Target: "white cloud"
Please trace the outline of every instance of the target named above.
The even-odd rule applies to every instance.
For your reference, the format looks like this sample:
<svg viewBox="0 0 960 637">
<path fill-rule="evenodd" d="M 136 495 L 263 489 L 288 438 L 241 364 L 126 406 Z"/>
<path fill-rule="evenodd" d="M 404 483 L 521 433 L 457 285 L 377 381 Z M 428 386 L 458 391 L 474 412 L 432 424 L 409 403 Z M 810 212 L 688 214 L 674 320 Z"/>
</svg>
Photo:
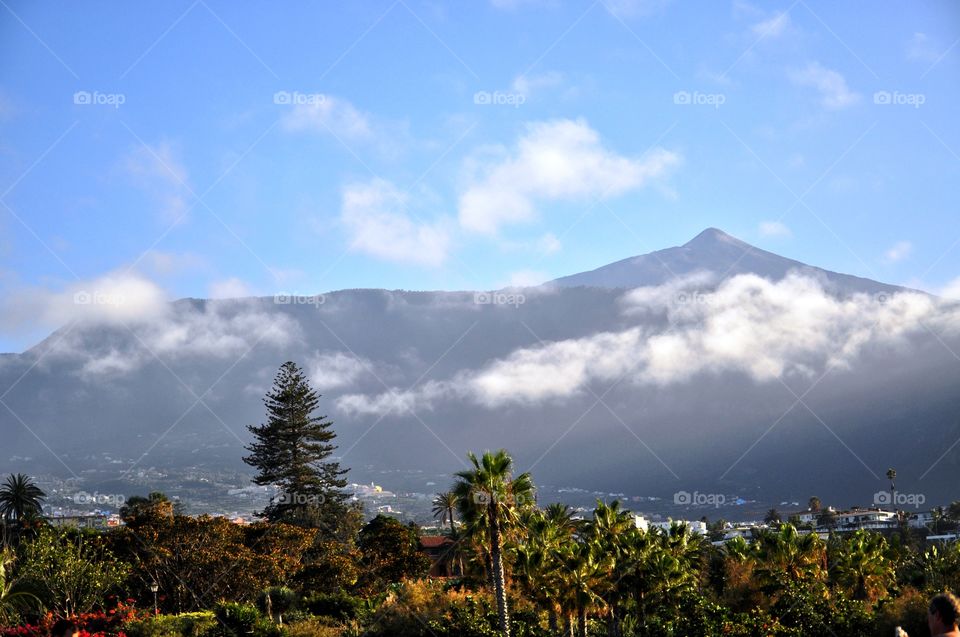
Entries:
<svg viewBox="0 0 960 637">
<path fill-rule="evenodd" d="M 462 226 L 469 231 L 493 235 L 504 225 L 529 221 L 537 217 L 536 202 L 541 201 L 613 197 L 641 187 L 650 180 L 664 176 L 681 160 L 678 154 L 657 147 L 644 157 L 634 158 L 619 155 L 603 146 L 597 133 L 583 120 L 554 120 L 528 124 L 526 131 L 513 149 L 492 160 L 474 162 L 476 173 L 459 199 L 459 219 Z"/>
<path fill-rule="evenodd" d="M 157 202 L 163 219 L 169 224 L 182 221 L 188 210 L 188 203 L 193 197 L 187 169 L 178 158 L 178 154 L 170 143 L 163 142 L 156 145 L 141 145 L 124 159 L 123 168 L 133 180 L 135 184 L 146 192 Z"/>
<path fill-rule="evenodd" d="M 152 281 L 135 272 L 118 271 L 88 281 L 78 282 L 59 290 L 25 289 L 5 295 L 0 302 L 0 327 L 13 333 L 24 330 L 63 328 L 46 340 L 44 347 L 50 348 L 43 360 L 43 365 L 59 365 L 63 358 L 76 362 L 82 376 L 92 378 L 132 371 L 158 356 L 167 359 L 210 356 L 222 358 L 241 355 L 256 343 L 282 345 L 299 337 L 299 326 L 295 320 L 256 301 L 170 302 L 166 293 Z"/>
<path fill-rule="evenodd" d="M 765 20 L 758 22 L 751 27 L 751 31 L 758 37 L 769 38 L 774 38 L 783 34 L 790 26 L 790 18 L 788 13 L 784 12 Z"/>
<path fill-rule="evenodd" d="M 815 88 L 820 94 L 820 104 L 829 110 L 839 110 L 855 104 L 860 98 L 859 94 L 850 90 L 847 85 L 845 78 L 837 71 L 825 68 L 816 62 L 812 62 L 805 68 L 791 72 L 790 79 L 797 85 Z"/>
<path fill-rule="evenodd" d="M 783 223 L 778 221 L 764 221 L 759 224 L 759 231 L 762 236 L 771 237 L 788 237 L 793 235 L 790 228 Z"/>
<path fill-rule="evenodd" d="M 554 88 L 561 85 L 563 81 L 563 75 L 556 71 L 550 71 L 539 75 L 521 75 L 516 77 L 513 81 L 511 87 L 512 92 L 518 94 L 529 97 L 535 92 L 546 89 Z"/>
<path fill-rule="evenodd" d="M 285 129 L 293 132 L 304 131 L 331 134 L 337 137 L 351 140 L 370 138 L 372 134 L 371 125 L 368 116 L 356 109 L 349 101 L 329 95 L 323 95 L 304 103 L 296 104 L 284 118 L 282 124 Z"/>
<path fill-rule="evenodd" d="M 337 403 L 344 412 L 384 413 L 388 410 L 428 409 L 441 400 L 462 399 L 490 408 L 507 405 L 558 402 L 585 391 L 593 383 L 609 384 L 623 377 L 634 383 L 656 384 L 681 383 L 698 374 L 740 373 L 762 383 L 789 375 L 822 373 L 827 367 L 848 368 L 866 348 L 897 346 L 907 335 L 923 332 L 921 321 L 955 330 L 960 329 L 960 313 L 950 313 L 925 294 L 901 293 L 879 298 L 861 293 L 841 300 L 828 294 L 818 280 L 794 273 L 775 283 L 754 275 L 741 275 L 728 280 L 715 289 L 705 288 L 710 275 L 694 275 L 683 281 L 629 292 L 623 298 L 626 315 L 661 314 L 673 328 L 635 327 L 519 349 L 476 370 L 462 370 L 449 379 L 412 392 L 393 391 L 373 396 L 352 393 Z"/>
<path fill-rule="evenodd" d="M 209 287 L 209 298 L 220 299 L 240 298 L 254 296 L 253 292 L 247 284 L 238 278 L 233 277 L 226 279 L 212 282 Z"/>
<path fill-rule="evenodd" d="M 344 189 L 342 197 L 341 221 L 349 234 L 352 249 L 386 260 L 433 266 L 440 266 L 448 255 L 451 240 L 445 219 L 429 223 L 414 220 L 407 211 L 410 196 L 383 179 L 374 179 L 368 182 L 350 185 Z"/>
<path fill-rule="evenodd" d="M 52 345 L 53 352 L 44 359 L 44 364 L 54 364 L 61 357 L 82 361 L 81 375 L 93 381 L 101 376 L 132 371 L 159 358 L 167 365 L 178 360 L 202 358 L 237 359 L 254 347 L 285 346 L 300 337 L 299 324 L 286 314 L 265 308 L 255 300 L 210 301 L 199 306 L 192 304 L 169 304 L 159 313 L 128 326 L 132 333 L 127 340 L 104 345 L 99 323 L 88 322 Z"/>
<path fill-rule="evenodd" d="M 559 238 L 557 238 L 552 232 L 547 232 L 537 240 L 537 244 L 538 248 L 541 253 L 546 255 L 553 254 L 560 251 L 562 248 L 562 244 Z"/>
<path fill-rule="evenodd" d="M 12 332 L 36 327 L 55 328 L 77 321 L 116 324 L 136 322 L 161 313 L 167 301 L 165 293 L 151 281 L 135 273 L 117 271 L 91 280 L 73 283 L 59 290 L 35 288 L 24 288 L 3 295 L 0 323 L 4 329 Z"/>
<path fill-rule="evenodd" d="M 373 366 L 370 361 L 340 352 L 317 353 L 311 357 L 306 366 L 312 385 L 321 393 L 351 385 Z"/>
<path fill-rule="evenodd" d="M 906 52 L 908 60 L 930 63 L 935 62 L 941 58 L 942 54 L 935 42 L 926 34 L 920 32 L 915 32 L 907 43 Z"/>
<path fill-rule="evenodd" d="M 958 301 L 960 301 L 960 276 L 951 281 L 940 291 L 939 295 L 947 299 Z"/>
<path fill-rule="evenodd" d="M 908 241 L 899 241 L 886 251 L 884 257 L 888 263 L 895 263 L 904 260 L 912 253 L 913 247 L 912 243 Z"/>
</svg>

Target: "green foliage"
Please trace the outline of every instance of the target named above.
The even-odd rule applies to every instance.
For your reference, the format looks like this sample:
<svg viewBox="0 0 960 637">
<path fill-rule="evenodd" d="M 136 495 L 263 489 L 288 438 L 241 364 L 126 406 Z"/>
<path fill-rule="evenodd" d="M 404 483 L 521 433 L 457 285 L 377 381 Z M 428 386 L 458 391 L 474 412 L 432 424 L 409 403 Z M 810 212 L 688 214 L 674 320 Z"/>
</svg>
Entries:
<svg viewBox="0 0 960 637">
<path fill-rule="evenodd" d="M 406 579 L 416 579 L 427 575 L 430 565 L 430 559 L 419 550 L 419 534 L 415 525 L 405 525 L 394 518 L 382 515 L 378 515 L 361 529 L 357 545 L 360 553 L 361 573 L 357 586 L 359 590 L 373 592 L 391 583 L 396 583 Z"/>
<path fill-rule="evenodd" d="M 125 632 L 131 637 L 201 637 L 211 630 L 218 624 L 213 612 L 209 611 L 202 611 L 175 615 L 159 615 L 128 623 L 125 627 Z"/>
<path fill-rule="evenodd" d="M 268 618 L 263 616 L 254 605 L 231 602 L 220 602 L 214 608 L 214 615 L 217 623 L 207 635 L 211 637 L 245 637 L 252 634 L 258 637 L 280 637 L 283 633 L 283 629 L 276 625 Z"/>
<path fill-rule="evenodd" d="M 343 591 L 331 593 L 318 593 L 307 598 L 302 602 L 302 607 L 314 615 L 327 617 L 342 621 L 357 619 L 361 614 L 364 608 L 363 600 Z"/>
<path fill-rule="evenodd" d="M 300 368 L 292 362 L 285 362 L 277 373 L 273 387 L 263 400 L 267 410 L 267 423 L 248 427 L 256 440 L 247 448 L 250 454 L 243 460 L 259 471 L 254 479 L 255 484 L 280 486 L 281 494 L 273 500 L 262 514 L 271 521 L 282 521 L 324 529 L 329 536 L 334 535 L 345 509 L 346 496 L 341 490 L 346 486 L 345 473 L 337 462 L 328 460 L 337 447 L 332 443 L 336 436 L 331 428 L 332 422 L 314 413 L 319 403 L 319 395 L 314 391 Z"/>
<path fill-rule="evenodd" d="M 102 536 L 84 533 L 65 532 L 44 528 L 37 537 L 21 546 L 22 559 L 19 570 L 25 582 L 32 586 L 46 607 L 64 616 L 70 616 L 102 607 L 108 593 L 120 587 L 130 570 L 129 566 L 117 560 L 106 547 Z"/>
<path fill-rule="evenodd" d="M 293 608 L 297 600 L 297 595 L 292 589 L 280 586 L 274 586 L 266 589 L 258 596 L 257 603 L 259 609 L 268 617 L 282 623 L 284 615 Z"/>
</svg>

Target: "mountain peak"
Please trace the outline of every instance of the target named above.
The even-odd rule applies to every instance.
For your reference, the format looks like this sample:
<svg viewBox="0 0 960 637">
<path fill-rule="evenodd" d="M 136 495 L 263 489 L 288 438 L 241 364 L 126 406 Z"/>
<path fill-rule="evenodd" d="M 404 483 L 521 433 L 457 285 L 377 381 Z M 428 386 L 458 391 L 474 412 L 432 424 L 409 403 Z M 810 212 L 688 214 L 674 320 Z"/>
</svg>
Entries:
<svg viewBox="0 0 960 637">
<path fill-rule="evenodd" d="M 737 244 L 742 244 L 743 242 L 717 228 L 709 227 L 701 232 L 696 236 L 685 244 L 683 247 L 693 247 L 709 245 L 714 245 L 718 243 Z"/>
</svg>

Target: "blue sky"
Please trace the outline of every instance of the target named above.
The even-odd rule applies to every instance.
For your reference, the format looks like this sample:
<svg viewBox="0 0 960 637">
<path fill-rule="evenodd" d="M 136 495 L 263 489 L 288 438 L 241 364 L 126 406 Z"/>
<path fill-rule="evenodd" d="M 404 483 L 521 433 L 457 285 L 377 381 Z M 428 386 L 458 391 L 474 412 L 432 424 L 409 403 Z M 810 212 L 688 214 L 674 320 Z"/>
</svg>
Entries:
<svg viewBox="0 0 960 637">
<path fill-rule="evenodd" d="M 0 7 L 0 275 L 5 317 L 0 324 L 0 351 L 21 351 L 70 317 L 62 296 L 112 282 L 160 292 L 167 298 L 322 292 L 340 288 L 482 289 L 541 281 L 686 241 L 710 225 L 767 249 L 830 269 L 936 291 L 960 290 L 960 129 L 960 7 L 954 3 L 688 2 L 659 0 L 422 2 L 274 3 L 175 1 L 151 4 L 3 2 Z"/>
</svg>

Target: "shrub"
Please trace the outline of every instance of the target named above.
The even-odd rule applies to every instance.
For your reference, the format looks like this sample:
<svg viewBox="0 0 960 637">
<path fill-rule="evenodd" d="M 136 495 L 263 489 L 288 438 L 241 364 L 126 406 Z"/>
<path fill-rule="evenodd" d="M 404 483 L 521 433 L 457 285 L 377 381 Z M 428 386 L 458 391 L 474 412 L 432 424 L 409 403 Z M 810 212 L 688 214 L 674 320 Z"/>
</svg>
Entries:
<svg viewBox="0 0 960 637">
<path fill-rule="evenodd" d="M 231 602 L 222 602 L 217 604 L 214 610 L 214 616 L 218 623 L 209 633 L 213 637 L 245 637 L 252 634 L 258 637 L 277 637 L 283 634 L 283 630 L 274 624 L 270 619 L 263 617 L 254 605 Z"/>
<path fill-rule="evenodd" d="M 286 627 L 286 633 L 287 637 L 341 637 L 343 630 L 328 618 L 310 618 L 292 623 Z"/>
<path fill-rule="evenodd" d="M 258 606 L 261 612 L 271 618 L 281 621 L 283 617 L 294 605 L 296 601 L 296 595 L 293 590 L 285 587 L 275 586 L 263 591 L 258 598 Z"/>
<path fill-rule="evenodd" d="M 304 608 L 314 615 L 332 618 L 343 621 L 357 618 L 362 608 L 362 600 L 343 591 L 335 593 L 318 593 L 306 599 L 303 604 Z"/>
<path fill-rule="evenodd" d="M 883 635 L 893 635 L 894 627 L 900 626 L 910 635 L 924 635 L 928 633 L 927 618 L 928 596 L 912 587 L 905 587 L 900 595 L 887 601 L 878 610 L 876 620 L 876 629 L 874 634 Z"/>
<path fill-rule="evenodd" d="M 160 615 L 129 623 L 124 628 L 129 637 L 200 637 L 215 627 L 218 623 L 211 611 L 203 611 L 173 615 Z"/>
</svg>

